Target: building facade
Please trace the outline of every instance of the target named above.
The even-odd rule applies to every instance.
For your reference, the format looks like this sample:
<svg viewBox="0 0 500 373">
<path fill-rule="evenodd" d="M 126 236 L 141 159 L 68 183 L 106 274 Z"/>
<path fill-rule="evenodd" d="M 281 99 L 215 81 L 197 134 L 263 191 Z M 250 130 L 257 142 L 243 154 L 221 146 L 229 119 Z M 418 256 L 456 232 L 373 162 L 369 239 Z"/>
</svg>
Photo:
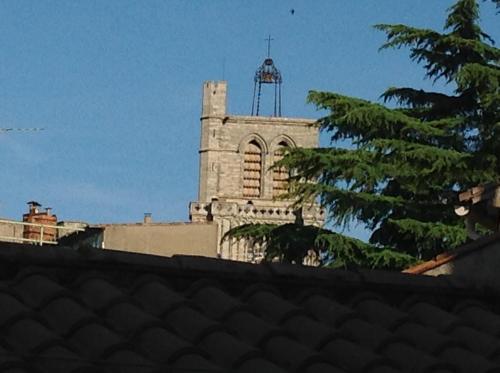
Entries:
<svg viewBox="0 0 500 373">
<path fill-rule="evenodd" d="M 224 234 L 232 228 L 248 223 L 269 223 L 284 224 L 294 222 L 297 218 L 292 201 L 280 197 L 288 191 L 288 171 L 283 168 L 270 168 L 274 163 L 282 158 L 286 148 L 304 147 L 313 148 L 318 146 L 319 131 L 313 120 L 296 118 L 256 116 L 236 116 L 227 114 L 227 83 L 223 81 L 209 81 L 204 83 L 202 103 L 200 155 L 198 200 L 190 203 L 190 221 L 195 222 L 212 222 L 218 225 L 217 237 L 218 241 L 217 254 L 221 258 L 245 261 L 259 261 L 262 256 L 262 249 L 248 244 L 245 240 L 222 240 Z M 324 221 L 324 214 L 317 204 L 302 208 L 301 217 L 305 224 L 322 225 Z"/>
</svg>

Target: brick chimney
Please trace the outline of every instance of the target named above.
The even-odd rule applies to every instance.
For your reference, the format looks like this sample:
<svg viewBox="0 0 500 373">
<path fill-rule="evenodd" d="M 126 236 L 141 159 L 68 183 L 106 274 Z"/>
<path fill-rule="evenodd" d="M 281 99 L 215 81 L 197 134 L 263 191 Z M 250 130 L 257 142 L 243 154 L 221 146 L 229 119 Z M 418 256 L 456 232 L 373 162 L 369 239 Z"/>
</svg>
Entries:
<svg viewBox="0 0 500 373">
<path fill-rule="evenodd" d="M 27 214 L 23 214 L 23 222 L 53 226 L 57 225 L 57 216 L 52 214 L 52 210 L 49 206 L 45 211 L 40 211 L 41 204 L 35 201 L 29 201 L 28 203 L 29 209 Z M 41 230 L 42 226 L 26 225 L 23 230 L 23 237 L 29 239 L 40 240 Z M 43 226 L 43 241 L 56 241 L 57 237 L 57 229 Z"/>
</svg>

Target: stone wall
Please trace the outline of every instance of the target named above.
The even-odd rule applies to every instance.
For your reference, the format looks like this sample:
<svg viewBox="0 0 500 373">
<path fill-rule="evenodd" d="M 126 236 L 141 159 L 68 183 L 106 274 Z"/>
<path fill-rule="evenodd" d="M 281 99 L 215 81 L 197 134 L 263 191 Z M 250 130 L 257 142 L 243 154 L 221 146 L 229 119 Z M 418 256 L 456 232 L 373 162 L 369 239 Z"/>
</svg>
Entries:
<svg viewBox="0 0 500 373">
<path fill-rule="evenodd" d="M 194 222 L 215 222 L 218 227 L 218 255 L 225 258 L 248 261 L 258 261 L 262 256 L 261 248 L 256 248 L 243 241 L 221 242 L 222 237 L 231 228 L 248 223 L 269 223 L 284 224 L 294 222 L 296 218 L 293 212 L 293 201 L 273 198 L 273 171 L 269 168 L 283 155 L 274 153 L 282 148 L 280 144 L 285 144 L 290 147 L 314 148 L 318 146 L 319 129 L 314 120 L 298 118 L 251 116 L 235 116 L 226 114 L 227 90 L 227 83 L 223 81 L 217 82 L 204 82 L 203 89 L 201 127 L 199 189 L 198 201 L 190 203 L 190 219 Z M 256 195 L 247 196 L 244 186 L 246 150 L 250 148 L 261 150 L 257 156 L 258 170 L 253 173 L 259 175 L 255 181 L 258 185 Z M 304 220 L 306 224 L 322 225 L 324 221 L 324 214 L 316 204 L 304 209 Z"/>
</svg>

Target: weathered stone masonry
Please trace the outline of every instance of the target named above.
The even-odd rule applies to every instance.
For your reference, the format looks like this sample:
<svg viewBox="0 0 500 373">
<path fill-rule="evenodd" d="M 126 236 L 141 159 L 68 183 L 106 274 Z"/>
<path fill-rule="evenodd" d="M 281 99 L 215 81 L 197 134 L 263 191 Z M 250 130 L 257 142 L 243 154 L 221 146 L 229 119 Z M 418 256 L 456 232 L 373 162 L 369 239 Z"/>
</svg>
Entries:
<svg viewBox="0 0 500 373">
<path fill-rule="evenodd" d="M 218 241 L 230 228 L 251 222 L 258 223 L 275 223 L 282 224 L 292 222 L 296 219 L 291 206 L 292 201 L 276 200 L 277 196 L 286 190 L 286 173 L 282 170 L 269 170 L 270 166 L 282 157 L 283 146 L 312 148 L 318 146 L 318 130 L 313 120 L 296 118 L 251 116 L 235 116 L 226 114 L 227 85 L 225 81 L 210 81 L 204 83 L 201 123 L 200 169 L 198 201 L 190 203 L 190 219 L 194 222 L 203 222 L 212 221 L 218 224 Z M 244 241 L 236 242 L 225 242 L 218 244 L 218 255 L 223 258 L 248 261 L 255 261 L 261 259 L 262 253 L 259 248 L 253 248 Z M 306 224 L 322 225 L 325 218 L 318 206 L 314 205 L 303 209 L 303 219 Z"/>
</svg>

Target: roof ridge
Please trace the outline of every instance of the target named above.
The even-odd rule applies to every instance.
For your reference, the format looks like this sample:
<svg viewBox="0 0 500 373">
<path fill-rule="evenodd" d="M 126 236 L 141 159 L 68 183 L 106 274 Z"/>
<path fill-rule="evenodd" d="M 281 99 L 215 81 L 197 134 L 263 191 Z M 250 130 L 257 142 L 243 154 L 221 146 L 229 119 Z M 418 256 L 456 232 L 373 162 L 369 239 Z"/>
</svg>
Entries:
<svg viewBox="0 0 500 373">
<path fill-rule="evenodd" d="M 26 244 L 0 242 L 0 263 L 18 263 L 40 265 L 55 267 L 75 267 L 83 269 L 100 269 L 112 267 L 115 271 L 131 270 L 135 272 L 142 272 L 186 278 L 202 276 L 222 280 L 235 280 L 241 282 L 256 281 L 278 285 L 295 284 L 303 288 L 319 285 L 323 288 L 348 289 L 362 288 L 376 290 L 390 288 L 396 291 L 410 288 L 415 291 L 434 292 L 440 289 L 462 292 L 477 291 L 477 287 L 473 289 L 443 277 L 415 276 L 409 273 L 364 269 L 352 270 L 310 267 L 285 263 L 271 263 L 255 264 L 191 255 L 177 255 L 167 257 L 105 249 L 85 248 L 76 250 L 68 247 L 58 246 L 47 246 L 42 247 Z"/>
</svg>

